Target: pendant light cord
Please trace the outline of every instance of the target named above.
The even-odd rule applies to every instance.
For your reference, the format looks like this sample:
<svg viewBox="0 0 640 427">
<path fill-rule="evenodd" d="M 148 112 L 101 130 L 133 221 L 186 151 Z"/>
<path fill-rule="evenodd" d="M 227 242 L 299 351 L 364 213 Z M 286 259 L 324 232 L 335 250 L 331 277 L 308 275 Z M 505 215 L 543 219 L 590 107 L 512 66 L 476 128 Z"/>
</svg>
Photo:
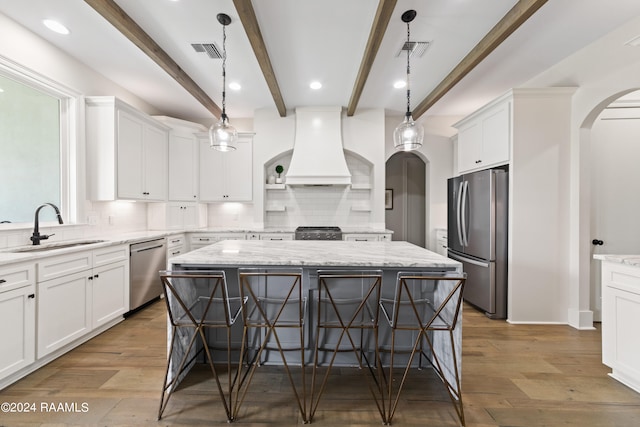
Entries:
<svg viewBox="0 0 640 427">
<path fill-rule="evenodd" d="M 221 119 L 224 120 L 227 118 L 226 113 L 226 56 L 227 58 L 226 51 L 226 25 L 223 25 L 223 39 L 222 72 L 223 81 L 222 94 L 222 112 Z"/>
<path fill-rule="evenodd" d="M 410 24 L 411 23 L 407 22 L 407 42 L 405 47 L 407 52 L 407 76 L 406 80 L 407 92 L 407 110 L 406 115 L 407 117 L 411 116 L 410 103 Z"/>
</svg>

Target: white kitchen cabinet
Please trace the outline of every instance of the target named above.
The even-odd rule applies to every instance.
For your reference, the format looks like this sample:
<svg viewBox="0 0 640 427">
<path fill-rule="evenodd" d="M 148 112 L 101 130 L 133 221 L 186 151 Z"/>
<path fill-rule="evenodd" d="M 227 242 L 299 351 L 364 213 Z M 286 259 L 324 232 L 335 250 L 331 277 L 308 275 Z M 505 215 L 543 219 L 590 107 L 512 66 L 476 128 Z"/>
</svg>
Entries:
<svg viewBox="0 0 640 427">
<path fill-rule="evenodd" d="M 612 368 L 611 376 L 619 381 L 640 393 L 640 341 L 638 337 L 637 327 L 640 323 L 640 267 L 622 264 L 615 262 L 603 261 L 602 268 L 602 350 L 603 363 Z"/>
<path fill-rule="evenodd" d="M 457 161 L 458 173 L 465 173 L 470 171 L 483 169 L 508 163 L 510 159 L 511 127 L 511 96 L 500 98 L 454 125 L 458 129 L 457 144 Z"/>
<path fill-rule="evenodd" d="M 391 241 L 391 234 L 385 233 L 382 234 L 378 233 L 343 233 L 343 240 L 346 241 Z"/>
<path fill-rule="evenodd" d="M 34 264 L 18 264 L 0 267 L 0 342 L 2 342 L 2 351 L 0 351 L 0 380 L 33 363 L 35 359 L 35 326 L 36 312 L 35 289 L 35 271 Z"/>
<path fill-rule="evenodd" d="M 207 130 L 203 125 L 165 116 L 152 116 L 157 120 L 171 128 L 169 135 L 169 148 L 168 173 L 169 177 L 168 200 L 181 202 L 192 201 L 197 201 L 198 195 L 199 144 L 196 135 Z"/>
<path fill-rule="evenodd" d="M 47 258 L 38 263 L 37 268 L 38 275 L 37 292 L 38 303 L 37 310 L 37 357 L 41 358 L 76 341 L 96 329 L 120 317 L 129 309 L 129 274 L 128 245 L 118 245 L 87 251 Z"/>
<path fill-rule="evenodd" d="M 93 268 L 93 275 L 90 279 L 91 293 L 91 328 L 95 329 L 124 314 L 129 309 L 129 294 L 127 285 L 129 278 L 129 264 L 128 260 Z"/>
<path fill-rule="evenodd" d="M 443 256 L 448 257 L 448 231 L 445 229 L 436 229 L 436 245 L 435 252 Z"/>
<path fill-rule="evenodd" d="M 271 240 L 275 241 L 286 240 L 294 240 L 294 233 L 281 232 L 278 232 L 274 233 L 260 233 L 259 236 L 259 240 Z"/>
<path fill-rule="evenodd" d="M 189 246 L 190 250 L 195 250 L 214 243 L 224 240 L 246 240 L 246 234 L 243 232 L 229 232 L 225 233 L 192 233 L 190 236 L 190 242 Z"/>
<path fill-rule="evenodd" d="M 167 259 L 176 256 L 180 255 L 188 251 L 187 246 L 186 238 L 184 234 L 178 234 L 180 235 L 175 235 L 167 237 Z"/>
<path fill-rule="evenodd" d="M 37 288 L 38 300 L 37 357 L 41 358 L 83 336 L 91 331 L 91 315 L 90 308 L 91 300 L 89 292 L 89 279 L 93 273 L 89 270 L 56 278 L 39 283 Z"/>
<path fill-rule="evenodd" d="M 147 220 L 149 230 L 164 230 L 175 229 L 182 230 L 190 228 L 198 228 L 206 226 L 207 222 L 207 205 L 199 203 L 171 202 L 169 203 L 157 203 L 149 204 L 147 208 Z"/>
<path fill-rule="evenodd" d="M 252 177 L 253 133 L 239 133 L 235 151 L 223 152 L 210 148 L 208 137 L 201 136 L 200 140 L 199 167 L 199 176 L 200 200 L 206 202 L 247 201 L 251 201 L 253 188 Z"/>
<path fill-rule="evenodd" d="M 91 200 L 113 200 L 122 199 L 156 201 L 163 201 L 167 199 L 168 191 L 168 150 L 169 128 L 145 114 L 114 97 L 86 97 L 86 125 L 88 192 Z"/>
</svg>

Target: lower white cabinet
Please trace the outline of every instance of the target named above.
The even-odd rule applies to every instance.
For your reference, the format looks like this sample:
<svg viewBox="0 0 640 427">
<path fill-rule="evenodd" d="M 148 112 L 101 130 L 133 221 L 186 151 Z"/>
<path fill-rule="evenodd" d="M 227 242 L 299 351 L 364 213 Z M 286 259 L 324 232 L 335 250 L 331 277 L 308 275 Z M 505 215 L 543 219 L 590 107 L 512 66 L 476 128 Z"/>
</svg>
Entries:
<svg viewBox="0 0 640 427">
<path fill-rule="evenodd" d="M 4 378 L 33 363 L 35 359 L 35 314 L 36 310 L 35 291 L 35 286 L 33 282 L 25 286 L 16 289 L 0 292 L 0 342 L 2 342 L 2 349 L 0 353 L 0 379 Z M 5 277 L 0 270 L 0 280 Z"/>
<path fill-rule="evenodd" d="M 89 293 L 89 279 L 92 275 L 91 271 L 87 271 L 64 276 L 38 283 L 38 334 L 37 357 L 41 358 L 88 333 L 91 329 L 91 317 L 90 307 L 91 301 Z"/>
<path fill-rule="evenodd" d="M 128 245 L 120 245 L 44 259 L 38 266 L 38 271 L 43 273 L 38 275 L 37 292 L 38 299 L 37 316 L 37 358 L 42 358 L 121 316 L 128 310 L 129 302 L 129 272 Z"/>
<path fill-rule="evenodd" d="M 178 234 L 180 235 L 175 235 L 167 237 L 167 259 L 188 252 L 186 245 L 186 239 L 184 234 Z"/>
<path fill-rule="evenodd" d="M 343 236 L 343 240 L 348 241 L 391 241 L 391 234 L 386 233 L 382 234 L 370 233 L 344 233 Z"/>
<path fill-rule="evenodd" d="M 118 317 L 123 315 L 128 310 L 129 304 L 128 298 L 129 294 L 126 284 L 129 279 L 129 260 L 98 267 L 93 269 L 93 275 L 90 279 L 91 297 L 91 325 L 92 329 L 99 327 Z"/>
<path fill-rule="evenodd" d="M 640 393 L 640 343 L 637 328 L 640 323 L 640 267 L 605 261 L 602 266 L 602 351 L 603 363 L 612 368 L 611 376 Z"/>
<path fill-rule="evenodd" d="M 246 240 L 246 236 L 244 232 L 229 232 L 227 233 L 195 233 L 191 234 L 190 239 L 190 250 L 195 250 L 214 243 L 224 240 Z"/>
</svg>

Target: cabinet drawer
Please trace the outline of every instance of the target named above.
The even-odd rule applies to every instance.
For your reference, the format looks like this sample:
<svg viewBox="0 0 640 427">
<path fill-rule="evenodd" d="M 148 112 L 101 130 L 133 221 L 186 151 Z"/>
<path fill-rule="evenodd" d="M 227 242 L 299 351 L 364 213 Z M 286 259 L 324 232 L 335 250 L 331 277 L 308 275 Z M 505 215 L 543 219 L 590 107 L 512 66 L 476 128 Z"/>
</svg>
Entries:
<svg viewBox="0 0 640 427">
<path fill-rule="evenodd" d="M 182 254 L 185 253 L 184 246 L 180 245 L 182 246 L 177 246 L 171 247 L 167 249 L 167 258 L 169 258 L 177 256 Z"/>
<path fill-rule="evenodd" d="M 169 249 L 180 246 L 183 246 L 185 242 L 185 236 L 183 235 L 178 235 L 174 236 L 171 236 L 167 237 L 167 246 Z"/>
<path fill-rule="evenodd" d="M 128 260 L 129 256 L 129 245 L 121 245 L 117 246 L 114 246 L 93 250 L 93 266 L 96 267 L 124 260 Z"/>
<path fill-rule="evenodd" d="M 378 241 L 379 239 L 378 235 L 374 234 L 344 234 L 343 236 L 343 240 L 348 241 Z"/>
<path fill-rule="evenodd" d="M 87 270 L 92 268 L 92 251 L 85 251 L 72 254 L 46 258 L 37 264 L 37 278 L 38 282 L 41 282 L 59 277 L 82 271 Z"/>
<path fill-rule="evenodd" d="M 15 265 L 10 265 L 0 268 L 0 292 L 3 292 L 23 287 L 31 284 L 35 284 L 35 264 L 17 264 Z"/>
<path fill-rule="evenodd" d="M 293 240 L 294 238 L 294 234 L 290 233 L 264 233 L 259 236 L 260 240 Z"/>
</svg>

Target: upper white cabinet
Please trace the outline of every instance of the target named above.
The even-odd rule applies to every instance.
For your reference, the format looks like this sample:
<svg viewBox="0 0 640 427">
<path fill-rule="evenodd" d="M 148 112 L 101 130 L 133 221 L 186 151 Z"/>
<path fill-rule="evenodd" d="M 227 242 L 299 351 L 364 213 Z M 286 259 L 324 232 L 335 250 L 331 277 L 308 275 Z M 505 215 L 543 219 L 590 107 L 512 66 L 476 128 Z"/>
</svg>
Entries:
<svg viewBox="0 0 640 427">
<path fill-rule="evenodd" d="M 86 97 L 87 168 L 89 196 L 91 200 L 115 200 L 120 199 L 162 201 L 167 199 L 168 179 L 168 155 L 169 129 L 163 124 L 114 97 Z"/>
<path fill-rule="evenodd" d="M 503 96 L 454 125 L 458 130 L 457 145 L 457 159 L 458 173 L 463 173 L 474 170 L 478 170 L 508 163 L 510 159 L 511 125 L 511 110 L 512 100 L 511 96 Z"/>
<path fill-rule="evenodd" d="M 168 201 L 197 201 L 198 197 L 199 144 L 196 135 L 207 130 L 203 125 L 169 117 L 165 116 L 154 116 L 155 119 L 170 127 L 169 144 L 168 174 L 169 174 Z"/>
<path fill-rule="evenodd" d="M 199 168 L 200 200 L 204 202 L 247 201 L 252 201 L 252 171 L 253 133 L 239 133 L 235 151 L 221 152 L 209 147 L 208 136 L 199 136 L 200 151 L 199 155 L 200 163 Z"/>
</svg>

